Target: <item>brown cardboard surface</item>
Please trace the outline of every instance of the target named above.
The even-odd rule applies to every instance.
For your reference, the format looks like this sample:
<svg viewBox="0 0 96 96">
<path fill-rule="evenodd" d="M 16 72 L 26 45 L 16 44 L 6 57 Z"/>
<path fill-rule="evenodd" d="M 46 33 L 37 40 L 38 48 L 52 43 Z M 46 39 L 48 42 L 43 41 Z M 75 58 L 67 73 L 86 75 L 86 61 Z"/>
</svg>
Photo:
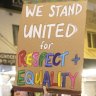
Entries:
<svg viewBox="0 0 96 96">
<path fill-rule="evenodd" d="M 17 72 L 16 81 L 17 79 L 16 85 L 19 86 L 28 87 L 41 88 L 44 84 L 44 80 L 46 83 L 46 84 L 49 88 L 60 89 L 76 90 L 79 91 L 81 90 L 81 76 L 83 65 L 83 53 L 84 33 L 85 29 L 86 11 L 86 1 L 82 1 L 74 2 L 68 1 L 70 2 L 56 2 L 36 4 L 24 4 L 22 13 L 21 22 L 19 30 L 18 48 L 17 61 Z M 74 9 L 76 12 L 76 7 L 79 3 L 82 7 L 82 11 L 79 14 L 75 15 L 75 13 L 68 16 L 62 15 L 64 16 L 60 16 L 61 12 L 66 12 L 70 9 L 65 10 L 64 7 L 68 8 L 73 5 L 75 6 Z M 26 6 L 28 6 L 32 11 L 34 8 L 35 7 L 42 6 L 44 7 L 40 7 L 40 14 L 38 13 L 40 16 L 32 16 L 26 17 Z M 40 28 L 41 24 L 42 25 L 41 32 L 42 35 L 36 36 L 33 35 L 34 33 L 31 26 Z M 46 54 L 49 54 L 49 56 L 50 57 L 45 57 L 45 58 L 41 67 L 39 66 L 40 58 L 40 54 L 44 52 L 46 52 Z M 22 50 L 26 50 L 23 52 L 26 52 L 26 56 L 23 59 L 23 60 L 26 64 L 25 63 L 26 67 L 24 67 L 24 62 L 23 64 L 21 63 L 22 61 L 20 57 L 23 55 L 19 55 Z M 42 81 L 37 84 L 36 83 L 36 75 L 37 73 L 40 77 L 40 72 L 42 73 L 41 80 L 38 76 L 38 78 Z M 57 12 L 54 16 L 50 17 L 49 16 L 49 12 L 52 16 L 51 12 L 52 13 L 56 12 L 56 8 L 59 6 L 61 6 L 59 10 L 59 14 Z M 67 35 L 69 36 L 73 31 L 72 26 L 76 27 L 75 28 L 76 33 L 69 37 L 67 37 Z M 31 34 L 30 36 L 25 38 L 24 35 L 24 30 L 26 24 L 26 33 L 25 31 L 26 37 L 29 33 Z M 28 55 L 28 54 L 32 54 L 29 57 L 30 60 L 28 61 L 30 64 L 27 63 Z M 38 63 L 38 66 L 36 67 L 35 68 L 33 62 Z M 64 58 L 63 56 L 62 58 L 60 57 L 62 54 L 64 55 L 67 51 L 67 53 Z M 51 25 L 48 24 L 54 24 L 54 27 L 47 27 Z M 52 67 L 46 67 L 46 61 L 49 64 L 47 65 Z M 45 76 L 44 74 L 47 72 L 49 72 L 49 74 Z M 66 76 L 65 72 L 68 75 L 63 78 L 62 74 Z M 67 31 L 69 25 L 72 25 L 69 30 L 68 29 Z M 19 73 L 21 69 L 22 71 L 23 69 L 23 73 Z M 46 27 L 45 31 L 43 30 L 44 26 Z M 61 62 L 63 62 L 64 66 L 62 66 Z M 58 73 L 61 72 L 60 76 L 59 77 Z M 55 5 L 52 10 L 50 9 Z M 49 33 L 50 28 L 51 28 L 52 28 L 50 32 Z M 33 54 L 35 54 L 35 57 L 33 57 Z M 74 60 L 77 60 L 77 62 L 74 62 Z M 59 65 L 56 63 L 60 62 Z M 32 73 L 27 73 L 30 71 Z M 35 13 L 37 12 L 35 11 L 34 11 Z M 50 55 L 49 52 L 50 53 L 52 54 Z M 74 85 L 71 84 L 75 83 L 74 84 Z M 54 85 L 55 82 L 55 87 Z M 42 13 L 42 17 L 41 15 Z M 67 32 L 68 31 L 68 35 Z M 57 32 L 57 36 L 56 34 Z M 44 35 L 45 33 L 45 37 Z M 42 49 L 41 47 L 42 45 Z M 64 63 L 63 61 L 64 59 Z M 76 75 L 76 79 L 75 77 Z M 73 80 L 72 78 L 73 76 Z M 46 77 L 46 81 L 45 79 Z M 23 81 L 23 85 L 22 83 Z"/>
</svg>

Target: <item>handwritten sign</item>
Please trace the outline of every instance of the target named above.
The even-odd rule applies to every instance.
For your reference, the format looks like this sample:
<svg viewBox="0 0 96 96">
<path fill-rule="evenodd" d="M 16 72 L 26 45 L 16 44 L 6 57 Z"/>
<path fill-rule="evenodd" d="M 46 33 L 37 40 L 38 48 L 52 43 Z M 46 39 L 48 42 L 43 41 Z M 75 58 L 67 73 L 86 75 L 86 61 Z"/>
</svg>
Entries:
<svg viewBox="0 0 96 96">
<path fill-rule="evenodd" d="M 75 90 L 80 91 L 81 89 L 81 75 L 83 64 L 83 47 L 85 26 L 86 12 L 86 1 L 74 2 L 68 1 L 70 2 L 59 2 L 51 3 L 53 2 L 48 3 L 34 4 L 24 4 L 22 14 L 20 27 L 19 34 L 18 46 L 17 67 L 17 86 L 30 87 L 37 88 L 41 88 L 42 86 L 46 86 L 50 88 L 62 89 Z"/>
</svg>

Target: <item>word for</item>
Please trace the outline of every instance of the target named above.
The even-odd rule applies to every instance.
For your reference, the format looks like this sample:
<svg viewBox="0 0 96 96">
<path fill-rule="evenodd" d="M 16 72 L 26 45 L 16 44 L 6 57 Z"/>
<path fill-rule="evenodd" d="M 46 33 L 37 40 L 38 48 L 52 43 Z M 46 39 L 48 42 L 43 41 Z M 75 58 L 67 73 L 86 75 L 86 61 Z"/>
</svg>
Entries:
<svg viewBox="0 0 96 96">
<path fill-rule="evenodd" d="M 24 38 L 36 38 L 34 37 L 42 38 L 46 38 L 50 39 L 52 34 L 53 32 L 54 34 L 55 35 L 51 37 L 55 38 L 54 37 L 58 38 L 62 38 L 67 37 L 67 38 L 71 37 L 76 33 L 77 33 L 78 30 L 76 25 L 70 24 L 67 25 L 67 26 L 63 23 L 59 23 L 61 24 L 49 24 L 45 25 L 41 24 L 37 25 L 29 25 L 31 26 L 25 25 L 24 28 Z M 65 31 L 64 29 L 65 27 Z M 54 29 L 54 33 L 53 31 Z"/>
<path fill-rule="evenodd" d="M 29 66 L 38 67 L 43 67 L 41 66 L 45 65 L 45 67 L 52 67 L 52 65 L 56 66 L 61 65 L 61 67 L 65 65 L 65 58 L 69 53 L 70 52 L 66 51 L 63 53 L 62 54 L 60 53 L 59 52 L 54 54 L 55 53 L 49 53 L 45 52 L 39 53 L 40 52 L 35 52 L 27 54 L 25 50 L 23 50 L 19 52 L 18 57 L 18 66 L 21 67 L 22 66 L 27 67 L 29 64 Z M 45 64 L 44 62 L 45 60 Z"/>
<path fill-rule="evenodd" d="M 66 6 L 62 5 L 51 5 L 50 7 L 50 11 L 48 16 L 51 17 L 55 17 L 56 15 L 56 17 L 60 16 L 58 17 L 69 16 L 76 15 L 80 14 L 80 13 L 82 10 L 82 5 L 78 4 L 74 4 L 76 3 L 69 5 L 64 5 Z M 43 11 L 44 7 L 47 7 L 43 5 L 36 5 L 36 4 L 32 7 L 34 8 L 29 8 L 29 6 L 26 6 L 26 17 L 33 16 L 31 17 L 35 16 L 39 17 L 43 16 Z"/>
<path fill-rule="evenodd" d="M 53 44 L 54 43 L 49 43 L 49 44 L 44 41 L 43 40 L 40 46 L 40 49 L 50 49 Z"/>
<path fill-rule="evenodd" d="M 27 71 L 23 70 L 19 70 L 18 73 L 18 77 L 17 84 L 20 86 L 27 84 L 28 85 L 32 85 L 33 87 L 34 84 L 46 86 L 47 85 L 49 86 L 47 87 L 56 86 L 60 87 L 65 88 L 67 83 L 69 83 L 72 89 L 74 89 L 75 85 L 76 77 L 78 76 L 78 72 L 77 72 L 73 75 L 69 72 L 63 72 L 65 73 L 61 72 L 58 72 L 56 78 L 54 72 L 55 71 L 51 71 L 50 73 L 47 71 L 44 72 L 44 74 L 42 70 L 39 72 L 34 74 L 33 72 L 29 70 Z M 69 82 L 67 82 L 67 77 L 69 80 Z M 56 81 L 57 79 L 57 83 Z"/>
</svg>

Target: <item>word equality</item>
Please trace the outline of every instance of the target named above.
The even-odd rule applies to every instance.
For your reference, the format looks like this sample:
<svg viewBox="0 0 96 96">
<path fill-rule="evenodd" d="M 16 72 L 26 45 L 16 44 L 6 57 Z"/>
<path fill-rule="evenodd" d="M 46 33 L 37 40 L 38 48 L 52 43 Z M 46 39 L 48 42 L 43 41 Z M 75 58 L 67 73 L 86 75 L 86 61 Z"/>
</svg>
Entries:
<svg viewBox="0 0 96 96">
<path fill-rule="evenodd" d="M 40 53 L 38 52 L 34 52 L 27 54 L 25 50 L 23 50 L 19 52 L 18 57 L 18 67 L 23 67 L 21 66 L 28 67 L 26 66 L 40 67 L 44 66 L 47 67 L 52 67 L 53 65 L 56 66 L 61 65 L 62 68 L 65 64 L 65 57 L 66 59 L 68 54 L 69 56 L 69 52 L 67 51 L 66 51 L 63 53 L 58 53 L 60 52 L 53 54 L 55 53 L 50 53 L 44 52 Z M 43 64 L 45 60 L 45 64 L 43 66 Z"/>
<path fill-rule="evenodd" d="M 70 84 L 70 88 L 74 89 L 75 87 L 76 79 L 78 75 L 78 73 L 77 71 L 74 75 L 69 72 L 59 72 L 58 71 L 57 76 L 55 76 L 56 74 L 55 75 L 54 71 L 48 72 L 50 71 L 45 71 L 45 72 L 42 70 L 40 70 L 40 72 L 33 73 L 32 71 L 28 70 L 27 71 L 23 70 L 19 70 L 18 73 L 18 77 L 17 84 L 20 86 L 24 85 L 28 85 L 33 86 L 35 83 L 35 85 L 39 85 L 43 86 L 41 85 L 46 86 L 47 85 L 49 87 L 56 86 L 64 88 L 67 86 L 67 83 Z M 68 82 L 66 81 L 69 80 Z"/>
</svg>

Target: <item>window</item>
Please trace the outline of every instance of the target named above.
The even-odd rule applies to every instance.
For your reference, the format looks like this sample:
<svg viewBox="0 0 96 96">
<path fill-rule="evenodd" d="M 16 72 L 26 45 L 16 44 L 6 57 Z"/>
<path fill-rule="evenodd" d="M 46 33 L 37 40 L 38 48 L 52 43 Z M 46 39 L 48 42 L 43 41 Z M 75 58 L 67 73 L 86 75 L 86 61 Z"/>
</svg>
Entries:
<svg viewBox="0 0 96 96">
<path fill-rule="evenodd" d="M 22 5 L 22 0 L 12 0 L 13 4 L 17 4 L 15 5 L 19 4 L 17 5 Z"/>
<path fill-rule="evenodd" d="M 13 37 L 14 45 L 17 46 L 18 34 L 19 29 L 19 25 L 12 25 L 13 29 Z"/>
<path fill-rule="evenodd" d="M 96 48 L 96 33 L 94 32 L 88 32 L 87 37 L 88 35 L 88 47 L 91 48 Z"/>
</svg>

